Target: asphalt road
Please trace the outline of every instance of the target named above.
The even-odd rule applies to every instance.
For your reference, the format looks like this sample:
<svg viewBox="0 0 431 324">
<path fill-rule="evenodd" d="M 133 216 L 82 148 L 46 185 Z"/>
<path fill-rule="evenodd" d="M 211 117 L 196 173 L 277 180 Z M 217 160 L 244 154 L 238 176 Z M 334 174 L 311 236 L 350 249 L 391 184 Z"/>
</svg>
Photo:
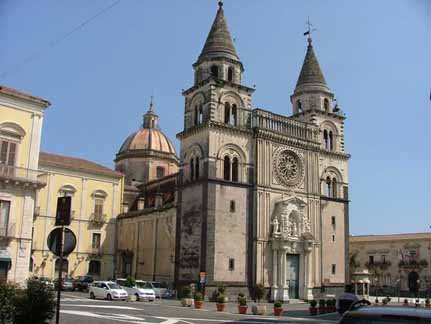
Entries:
<svg viewBox="0 0 431 324">
<path fill-rule="evenodd" d="M 205 310 L 199 310 L 181 306 L 179 301 L 173 300 L 159 300 L 152 302 L 134 302 L 95 300 L 89 299 L 87 294 L 79 293 L 63 292 L 61 305 L 60 322 L 63 324 L 92 324 L 125 323 L 148 324 L 152 323 L 175 324 L 205 324 L 230 323 L 247 324 L 270 323 L 337 323 L 338 315 L 332 314 L 324 315 L 318 318 L 314 317 L 311 319 L 306 311 L 308 305 L 302 304 L 297 304 L 285 305 L 285 312 L 283 317 L 274 317 L 270 315 L 261 316 L 236 314 L 236 304 L 228 304 L 227 312 L 216 312 L 214 303 L 205 303 Z M 268 308 L 268 314 L 271 314 L 272 310 Z"/>
</svg>

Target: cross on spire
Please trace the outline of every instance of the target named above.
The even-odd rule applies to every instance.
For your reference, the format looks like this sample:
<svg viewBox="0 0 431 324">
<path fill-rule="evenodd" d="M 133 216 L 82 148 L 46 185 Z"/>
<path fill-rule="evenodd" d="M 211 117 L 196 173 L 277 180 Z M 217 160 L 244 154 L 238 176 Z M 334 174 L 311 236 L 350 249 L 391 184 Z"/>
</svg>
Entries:
<svg viewBox="0 0 431 324">
<path fill-rule="evenodd" d="M 307 39 L 307 40 L 310 45 L 312 41 L 311 34 L 314 31 L 316 31 L 316 29 L 311 27 L 314 26 L 311 23 L 309 17 L 308 18 L 306 23 L 307 27 L 307 31 L 305 33 L 304 31 L 304 36 L 308 36 Z"/>
</svg>

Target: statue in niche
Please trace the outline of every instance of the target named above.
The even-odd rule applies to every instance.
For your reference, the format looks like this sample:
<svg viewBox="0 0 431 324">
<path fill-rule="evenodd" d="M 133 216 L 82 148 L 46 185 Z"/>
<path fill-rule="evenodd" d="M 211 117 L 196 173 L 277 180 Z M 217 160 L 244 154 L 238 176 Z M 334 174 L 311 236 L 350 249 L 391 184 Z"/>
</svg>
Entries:
<svg viewBox="0 0 431 324">
<path fill-rule="evenodd" d="M 292 223 L 291 232 L 291 236 L 293 237 L 297 237 L 298 235 L 298 230 L 296 222 L 294 222 Z"/>
<path fill-rule="evenodd" d="M 277 234 L 281 233 L 279 231 L 279 224 L 280 226 L 278 219 L 276 218 L 275 217 L 272 223 L 273 227 L 273 234 Z"/>
</svg>

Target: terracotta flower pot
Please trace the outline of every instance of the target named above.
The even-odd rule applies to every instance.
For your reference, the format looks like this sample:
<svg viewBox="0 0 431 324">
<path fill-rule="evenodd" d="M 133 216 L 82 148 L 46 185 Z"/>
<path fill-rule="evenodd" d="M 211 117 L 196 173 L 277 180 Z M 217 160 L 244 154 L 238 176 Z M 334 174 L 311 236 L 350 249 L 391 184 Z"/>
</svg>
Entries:
<svg viewBox="0 0 431 324">
<path fill-rule="evenodd" d="M 326 307 L 321 307 L 317 308 L 319 309 L 319 314 L 325 314 L 326 312 Z"/>
<path fill-rule="evenodd" d="M 317 315 L 318 310 L 317 307 L 310 307 L 309 309 L 310 315 L 314 316 Z"/>
<path fill-rule="evenodd" d="M 239 314 L 246 314 L 247 312 L 248 306 L 246 305 L 238 305 L 238 310 Z"/>
<path fill-rule="evenodd" d="M 203 301 L 196 301 L 195 299 L 194 304 L 195 308 L 198 309 L 202 309 L 203 307 Z"/>
<path fill-rule="evenodd" d="M 219 312 L 224 312 L 225 308 L 225 304 L 223 303 L 217 303 L 216 305 L 218 313 Z"/>
<path fill-rule="evenodd" d="M 274 307 L 274 316 L 282 316 L 283 312 L 283 308 L 281 307 Z"/>
</svg>

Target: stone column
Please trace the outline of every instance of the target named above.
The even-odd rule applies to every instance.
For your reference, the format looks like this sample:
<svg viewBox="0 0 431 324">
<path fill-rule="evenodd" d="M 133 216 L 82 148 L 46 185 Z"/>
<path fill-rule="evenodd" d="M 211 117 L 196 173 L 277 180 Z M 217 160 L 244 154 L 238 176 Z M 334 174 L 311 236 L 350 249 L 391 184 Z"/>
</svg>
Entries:
<svg viewBox="0 0 431 324">
<path fill-rule="evenodd" d="M 280 297 L 281 297 L 280 300 L 284 301 L 288 301 L 289 299 L 289 288 L 286 281 L 286 256 L 287 252 L 286 249 L 282 249 L 281 254 L 281 262 L 282 260 L 281 267 L 280 266 L 282 273 L 281 271 L 282 277 L 282 283 L 281 288 L 282 286 Z"/>
<path fill-rule="evenodd" d="M 272 291 L 272 296 L 273 300 L 277 300 L 278 286 L 278 250 L 276 250 L 273 246 L 273 270 Z"/>
</svg>

